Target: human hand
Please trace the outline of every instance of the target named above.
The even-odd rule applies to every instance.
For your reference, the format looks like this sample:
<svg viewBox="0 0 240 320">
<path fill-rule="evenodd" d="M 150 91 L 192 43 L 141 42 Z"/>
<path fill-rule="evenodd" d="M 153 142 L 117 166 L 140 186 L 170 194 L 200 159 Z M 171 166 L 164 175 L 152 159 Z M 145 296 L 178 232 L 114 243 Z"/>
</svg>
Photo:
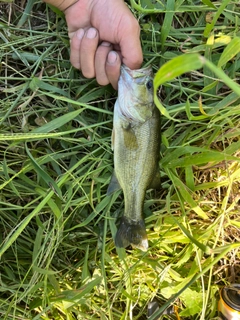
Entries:
<svg viewBox="0 0 240 320">
<path fill-rule="evenodd" d="M 138 23 L 126 5 L 123 0 L 80 0 L 65 10 L 65 15 L 68 27 L 68 31 L 70 40 L 70 61 L 75 68 L 80 69 L 86 78 L 91 78 L 96 77 L 97 82 L 101 85 L 106 85 L 110 82 L 116 90 L 120 71 L 121 62 L 131 69 L 136 69 L 140 68 L 143 60 L 141 46 L 139 38 L 140 32 L 140 28 Z"/>
</svg>

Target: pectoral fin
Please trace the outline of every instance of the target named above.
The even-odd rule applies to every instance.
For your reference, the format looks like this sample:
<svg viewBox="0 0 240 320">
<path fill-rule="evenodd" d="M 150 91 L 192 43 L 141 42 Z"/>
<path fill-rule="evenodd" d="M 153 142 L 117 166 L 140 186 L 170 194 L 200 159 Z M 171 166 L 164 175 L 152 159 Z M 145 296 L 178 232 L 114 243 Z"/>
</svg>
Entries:
<svg viewBox="0 0 240 320">
<path fill-rule="evenodd" d="M 116 176 L 115 172 L 114 170 L 111 178 L 110 183 L 107 190 L 107 195 L 110 195 L 115 192 L 121 189 L 121 187 Z"/>
</svg>

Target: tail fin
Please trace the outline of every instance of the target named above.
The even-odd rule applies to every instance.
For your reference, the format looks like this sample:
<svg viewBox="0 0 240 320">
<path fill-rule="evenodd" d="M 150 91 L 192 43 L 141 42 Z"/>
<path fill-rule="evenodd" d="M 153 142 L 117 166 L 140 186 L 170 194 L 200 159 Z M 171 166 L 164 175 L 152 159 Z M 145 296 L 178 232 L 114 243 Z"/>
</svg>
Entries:
<svg viewBox="0 0 240 320">
<path fill-rule="evenodd" d="M 148 243 L 146 231 L 144 221 L 142 220 L 136 221 L 127 219 L 127 218 L 123 216 L 122 220 L 121 220 L 119 228 L 116 234 L 115 241 L 116 248 L 117 247 L 122 247 L 124 248 L 130 245 L 137 248 L 141 249 L 142 251 L 146 251 L 148 247 Z"/>
</svg>

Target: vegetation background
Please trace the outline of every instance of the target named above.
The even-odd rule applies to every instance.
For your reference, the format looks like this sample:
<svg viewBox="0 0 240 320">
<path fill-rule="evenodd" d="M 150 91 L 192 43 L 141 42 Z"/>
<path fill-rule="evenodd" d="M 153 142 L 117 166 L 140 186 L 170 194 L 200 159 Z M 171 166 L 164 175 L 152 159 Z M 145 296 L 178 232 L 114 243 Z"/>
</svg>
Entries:
<svg viewBox="0 0 240 320">
<path fill-rule="evenodd" d="M 113 240 L 116 229 L 116 219 L 123 212 L 123 197 L 121 192 L 106 198 L 106 192 L 113 168 L 111 137 L 113 107 L 117 94 L 110 86 L 102 87 L 93 80 L 84 79 L 69 63 L 69 44 L 64 16 L 61 12 L 38 1 L 9 1 L 0 3 L 0 263 L 0 316 L 1 320 L 26 319 L 62 320 L 83 319 L 147 319 L 148 303 L 155 298 L 161 310 L 172 304 L 178 308 L 178 312 L 168 316 L 172 319 L 214 319 L 217 315 L 217 304 L 220 288 L 230 283 L 240 282 L 240 219 L 239 215 L 240 193 L 240 89 L 239 85 L 240 67 L 240 5 L 238 0 L 206 1 L 175 0 L 131 0 L 128 4 L 141 25 L 141 37 L 145 65 L 152 64 L 155 74 L 155 90 L 160 100 L 155 99 L 162 113 L 162 139 L 160 169 L 162 180 L 161 192 L 148 191 L 144 208 L 150 248 L 144 253 L 136 249 L 116 250 Z M 160 318 L 149 316 L 151 320 Z"/>
</svg>

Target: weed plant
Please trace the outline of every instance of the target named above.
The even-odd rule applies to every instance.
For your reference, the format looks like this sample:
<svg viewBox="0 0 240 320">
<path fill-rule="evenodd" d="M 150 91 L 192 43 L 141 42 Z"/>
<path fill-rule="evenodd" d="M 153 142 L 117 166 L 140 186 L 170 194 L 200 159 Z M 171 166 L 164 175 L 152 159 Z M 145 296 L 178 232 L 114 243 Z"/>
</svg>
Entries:
<svg viewBox="0 0 240 320">
<path fill-rule="evenodd" d="M 87 80 L 69 63 L 69 43 L 64 15 L 59 11 L 38 1 L 0 2 L 0 262 L 0 316 L 2 320 L 124 319 L 147 319 L 148 303 L 156 298 L 159 305 L 158 316 L 149 316 L 149 320 L 158 319 L 163 310 L 172 304 L 178 308 L 178 314 L 160 318 L 202 319 L 214 319 L 217 315 L 217 305 L 220 287 L 240 281 L 240 219 L 239 215 L 240 195 L 240 85 L 240 6 L 238 0 L 209 1 L 171 0 L 165 1 L 131 0 L 129 5 L 141 26 L 141 38 L 145 65 L 152 64 L 155 74 L 155 100 L 162 113 L 162 136 L 160 170 L 162 181 L 162 191 L 147 191 L 144 212 L 150 247 L 146 253 L 136 249 L 116 249 L 113 240 L 117 227 L 117 218 L 123 213 L 123 197 L 121 192 L 107 198 L 106 192 L 113 169 L 111 138 L 113 107 L 117 94 L 110 86 L 101 87 L 93 79 Z"/>
</svg>

